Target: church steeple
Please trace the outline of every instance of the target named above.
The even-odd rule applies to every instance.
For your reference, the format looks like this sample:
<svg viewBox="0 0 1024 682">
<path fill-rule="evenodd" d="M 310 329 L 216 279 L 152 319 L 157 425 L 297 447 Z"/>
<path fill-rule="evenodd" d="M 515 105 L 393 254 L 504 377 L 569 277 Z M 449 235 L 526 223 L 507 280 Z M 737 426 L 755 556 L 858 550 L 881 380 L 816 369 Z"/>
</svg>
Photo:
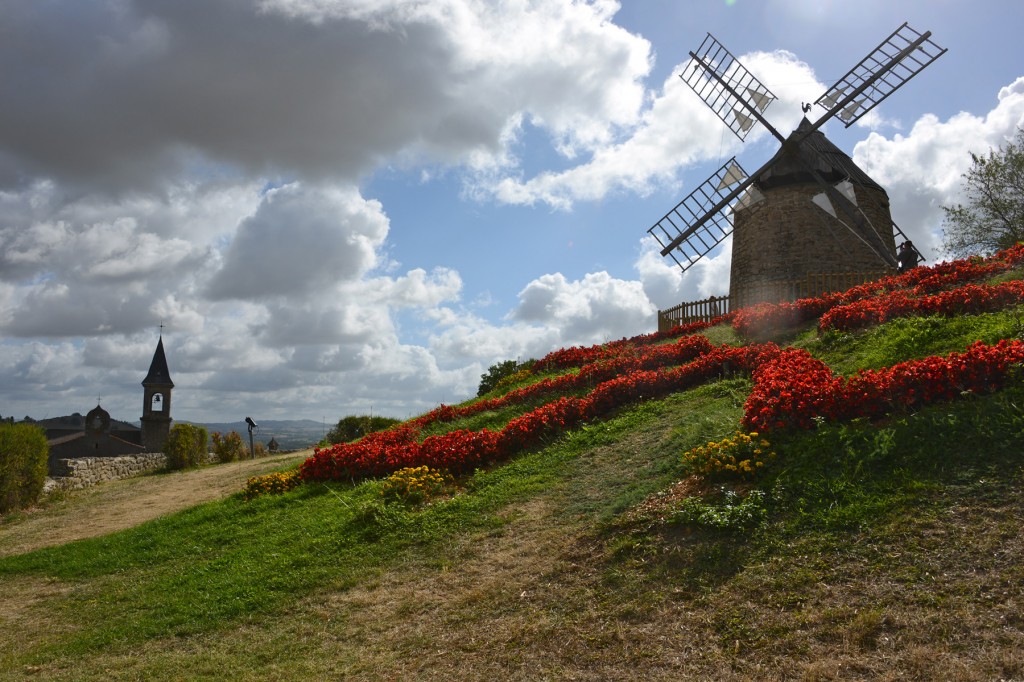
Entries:
<svg viewBox="0 0 1024 682">
<path fill-rule="evenodd" d="M 161 452 L 166 444 L 172 420 L 170 416 L 171 400 L 171 390 L 175 386 L 171 380 L 161 335 L 148 372 L 142 383 L 144 390 L 144 399 L 143 414 L 141 418 L 142 436 L 142 443 L 149 452 Z"/>
<path fill-rule="evenodd" d="M 174 384 L 171 380 L 165 354 L 161 335 L 147 375 L 141 384 L 144 386 L 151 384 L 173 388 Z"/>
</svg>

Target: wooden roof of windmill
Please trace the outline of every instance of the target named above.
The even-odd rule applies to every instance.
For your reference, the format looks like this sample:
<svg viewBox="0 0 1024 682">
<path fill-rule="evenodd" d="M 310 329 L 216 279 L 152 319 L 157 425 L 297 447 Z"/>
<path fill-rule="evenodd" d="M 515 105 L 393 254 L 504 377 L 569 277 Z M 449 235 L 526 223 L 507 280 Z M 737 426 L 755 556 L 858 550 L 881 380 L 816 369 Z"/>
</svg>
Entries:
<svg viewBox="0 0 1024 682">
<path fill-rule="evenodd" d="M 855 185 L 873 188 L 883 192 L 883 188 L 865 173 L 851 158 L 825 137 L 820 130 L 812 130 L 812 123 L 804 117 L 796 130 L 788 137 L 774 157 L 766 164 L 766 168 L 757 177 L 755 183 L 762 189 L 800 183 L 815 183 L 814 178 L 805 170 L 808 166 L 814 169 L 828 182 L 837 182 L 848 178 Z"/>
</svg>

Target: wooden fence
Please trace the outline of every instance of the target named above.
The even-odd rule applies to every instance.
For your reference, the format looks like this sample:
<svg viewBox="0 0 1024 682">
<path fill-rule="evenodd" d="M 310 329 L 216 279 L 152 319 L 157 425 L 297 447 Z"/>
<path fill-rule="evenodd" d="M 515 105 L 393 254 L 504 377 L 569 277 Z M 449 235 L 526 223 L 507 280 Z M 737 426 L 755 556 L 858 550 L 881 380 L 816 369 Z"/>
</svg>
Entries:
<svg viewBox="0 0 1024 682">
<path fill-rule="evenodd" d="M 729 295 L 709 298 L 693 302 L 685 302 L 665 310 L 658 310 L 658 331 L 666 331 L 677 325 L 700 321 L 709 321 L 720 315 L 761 302 L 773 303 L 817 296 L 828 292 L 843 291 L 857 285 L 878 279 L 890 273 L 881 272 L 865 273 L 842 272 L 838 273 L 813 273 L 800 280 L 770 282 L 731 290 Z"/>
</svg>

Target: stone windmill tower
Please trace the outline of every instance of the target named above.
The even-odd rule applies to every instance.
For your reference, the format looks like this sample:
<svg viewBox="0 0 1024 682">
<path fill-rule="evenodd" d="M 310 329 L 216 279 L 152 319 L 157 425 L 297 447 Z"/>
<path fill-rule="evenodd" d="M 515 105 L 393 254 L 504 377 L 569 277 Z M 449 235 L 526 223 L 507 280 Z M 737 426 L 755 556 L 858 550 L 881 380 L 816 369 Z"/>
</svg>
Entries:
<svg viewBox="0 0 1024 682">
<path fill-rule="evenodd" d="M 919 34 L 905 23 L 814 102 L 827 111 L 814 123 L 805 118 L 791 135 L 783 137 L 762 115 L 776 97 L 709 33 L 681 77 L 741 141 L 758 121 L 782 144 L 778 152 L 756 172 L 749 175 L 733 157 L 647 231 L 662 245 L 661 255 L 671 255 L 684 272 L 733 233 L 730 297 L 734 309 L 763 300 L 780 300 L 811 293 L 794 289 L 794 283 L 821 280 L 814 294 L 829 288 L 823 276 L 839 273 L 879 273 L 896 268 L 895 235 L 905 238 L 891 218 L 887 193 L 818 130 L 835 116 L 849 127 L 946 51 L 930 41 L 930 32 Z M 806 115 L 813 106 L 807 103 L 802 109 Z"/>
<path fill-rule="evenodd" d="M 143 414 L 141 418 L 141 436 L 142 444 L 148 452 L 162 452 L 167 441 L 172 420 L 170 416 L 171 394 L 174 385 L 170 377 L 161 334 L 148 372 L 142 383 L 144 390 L 144 399 Z"/>
</svg>

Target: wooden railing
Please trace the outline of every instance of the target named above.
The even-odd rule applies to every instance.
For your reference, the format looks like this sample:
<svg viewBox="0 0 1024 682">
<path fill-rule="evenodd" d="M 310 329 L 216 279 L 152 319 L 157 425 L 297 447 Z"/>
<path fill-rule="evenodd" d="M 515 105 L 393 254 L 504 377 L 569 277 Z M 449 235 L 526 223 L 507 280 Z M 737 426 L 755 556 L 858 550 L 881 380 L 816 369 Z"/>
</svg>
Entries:
<svg viewBox="0 0 1024 682">
<path fill-rule="evenodd" d="M 679 325 L 697 321 L 709 321 L 720 315 L 727 313 L 731 310 L 730 304 L 731 298 L 727 295 L 719 297 L 712 297 L 699 301 L 682 303 L 666 310 L 658 310 L 658 331 L 666 331 Z"/>
<path fill-rule="evenodd" d="M 773 303 L 817 296 L 828 292 L 843 291 L 857 285 L 878 279 L 889 273 L 880 272 L 866 273 L 841 272 L 837 273 L 813 273 L 800 280 L 769 282 L 753 286 L 747 286 L 732 290 L 729 295 L 709 298 L 693 302 L 685 302 L 665 310 L 658 310 L 658 331 L 666 331 L 677 325 L 700 321 L 709 321 L 720 315 L 761 302 Z"/>
</svg>

